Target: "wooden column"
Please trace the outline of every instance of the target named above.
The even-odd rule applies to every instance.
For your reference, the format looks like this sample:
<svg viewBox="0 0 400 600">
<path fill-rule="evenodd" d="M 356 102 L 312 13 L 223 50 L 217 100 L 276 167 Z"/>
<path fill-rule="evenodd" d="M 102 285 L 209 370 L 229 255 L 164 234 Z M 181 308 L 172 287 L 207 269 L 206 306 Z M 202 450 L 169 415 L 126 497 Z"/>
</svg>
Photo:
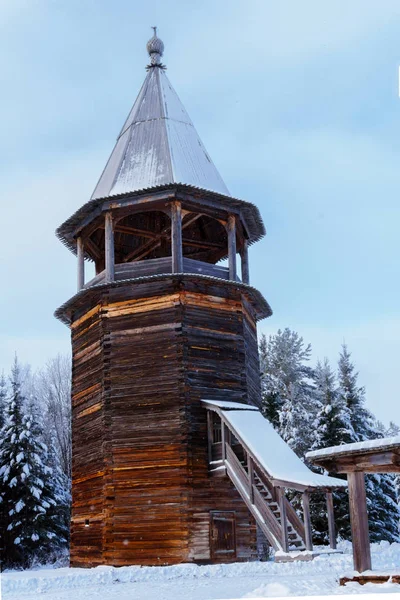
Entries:
<svg viewBox="0 0 400 600">
<path fill-rule="evenodd" d="M 105 271 L 106 269 L 105 278 L 106 282 L 110 282 L 114 281 L 115 270 L 114 245 L 114 238 L 113 223 L 112 214 L 108 212 L 105 217 Z"/>
<path fill-rule="evenodd" d="M 234 215 L 229 215 L 227 224 L 228 242 L 229 271 L 229 279 L 236 282 L 237 276 L 236 251 L 236 221 Z"/>
<path fill-rule="evenodd" d="M 367 506 L 366 502 L 365 479 L 364 473 L 360 471 L 348 473 L 350 514 L 352 537 L 354 569 L 359 572 L 371 569 L 371 556 L 369 536 Z"/>
<path fill-rule="evenodd" d="M 222 449 L 221 447 L 222 454 L 222 458 L 223 466 L 225 467 L 226 453 L 226 428 L 225 423 L 224 423 L 221 418 L 221 435 Z M 225 473 L 226 473 L 226 469 L 225 469 Z"/>
<path fill-rule="evenodd" d="M 249 284 L 250 280 L 249 279 L 249 268 L 248 247 L 248 243 L 246 238 L 243 243 L 243 247 L 241 252 L 242 272 L 242 279 L 243 283 L 248 284 Z"/>
<path fill-rule="evenodd" d="M 182 240 L 182 223 L 181 202 L 176 201 L 171 204 L 171 236 L 172 258 L 172 273 L 183 273 L 183 263 Z"/>
<path fill-rule="evenodd" d="M 278 493 L 279 500 L 280 518 L 281 525 L 282 531 L 282 547 L 284 552 L 288 552 L 289 550 L 288 536 L 287 523 L 286 506 L 285 499 L 284 488 L 276 488 Z"/>
<path fill-rule="evenodd" d="M 213 436 L 213 416 L 211 410 L 207 410 L 207 420 L 208 450 L 208 457 L 210 467 L 213 458 L 212 454 Z"/>
<path fill-rule="evenodd" d="M 254 479 L 254 474 L 253 461 L 252 457 L 248 454 L 247 453 L 248 472 L 249 478 L 250 494 L 250 500 L 253 505 L 254 503 L 254 484 L 255 486 Z"/>
<path fill-rule="evenodd" d="M 77 291 L 80 291 L 84 287 L 85 283 L 85 275 L 84 252 L 84 246 L 82 238 L 78 236 L 77 241 Z"/>
<path fill-rule="evenodd" d="M 313 549 L 312 536 L 312 531 L 310 513 L 310 498 L 308 492 L 303 492 L 302 497 L 303 513 L 304 517 L 305 535 L 305 541 L 306 549 L 310 551 L 314 550 Z"/>
<path fill-rule="evenodd" d="M 337 546 L 336 543 L 336 538 L 335 525 L 334 514 L 333 499 L 332 492 L 326 492 L 327 509 L 328 525 L 329 535 L 330 547 L 335 550 Z"/>
</svg>

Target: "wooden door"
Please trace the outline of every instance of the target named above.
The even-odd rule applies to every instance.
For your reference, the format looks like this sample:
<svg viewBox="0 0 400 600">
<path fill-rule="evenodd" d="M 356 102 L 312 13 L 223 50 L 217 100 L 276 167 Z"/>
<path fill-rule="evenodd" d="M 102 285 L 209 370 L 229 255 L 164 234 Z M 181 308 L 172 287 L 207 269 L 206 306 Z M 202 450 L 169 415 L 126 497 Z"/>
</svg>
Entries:
<svg viewBox="0 0 400 600">
<path fill-rule="evenodd" d="M 210 541 L 211 559 L 223 558 L 225 557 L 236 558 L 236 537 L 235 516 L 235 512 L 222 512 L 212 511 L 210 514 Z"/>
</svg>

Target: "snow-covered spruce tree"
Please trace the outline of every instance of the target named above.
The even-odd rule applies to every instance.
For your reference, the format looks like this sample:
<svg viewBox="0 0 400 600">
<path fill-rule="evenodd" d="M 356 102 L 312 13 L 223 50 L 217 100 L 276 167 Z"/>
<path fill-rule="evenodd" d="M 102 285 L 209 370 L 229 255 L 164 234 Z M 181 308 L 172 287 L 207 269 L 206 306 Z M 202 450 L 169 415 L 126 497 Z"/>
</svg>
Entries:
<svg viewBox="0 0 400 600">
<path fill-rule="evenodd" d="M 7 384 L 6 379 L 3 372 L 0 378 L 0 433 L 3 428 L 5 423 L 6 411 L 7 388 Z M 1 442 L 1 433 L 0 435 L 0 444 Z"/>
<path fill-rule="evenodd" d="M 395 422 L 391 421 L 388 428 L 384 432 L 385 437 L 395 437 L 400 436 L 400 428 Z M 394 481 L 395 489 L 396 493 L 397 503 L 400 509 L 400 474 L 397 473 L 394 477 Z"/>
<path fill-rule="evenodd" d="M 390 542 L 398 541 L 399 537 L 398 529 L 399 517 L 399 508 L 397 503 L 394 477 L 389 474 L 374 474 L 366 476 L 366 488 L 370 535 L 372 541 L 386 540 Z M 370 411 L 365 406 L 365 389 L 358 386 L 358 373 L 356 372 L 346 345 L 343 345 L 338 364 L 339 394 L 351 412 L 351 421 L 356 441 L 362 441 L 384 437 L 382 430 Z"/>
<path fill-rule="evenodd" d="M 4 435 L 4 429 L 6 421 L 7 390 L 6 380 L 3 373 L 0 378 L 0 454 L 1 452 Z M 4 486 L 0 478 L 0 570 L 1 572 L 4 560 L 4 534 L 6 527 L 6 523 L 4 511 Z"/>
<path fill-rule="evenodd" d="M 271 422 L 283 438 L 299 456 L 303 458 L 306 451 L 310 448 L 312 441 L 312 429 L 311 424 L 314 418 L 313 390 L 310 381 L 312 370 L 307 364 L 310 358 L 311 350 L 311 345 L 305 346 L 303 338 L 297 333 L 287 328 L 283 331 L 278 330 L 277 334 L 269 337 L 262 336 L 260 346 L 260 357 L 262 384 L 263 413 Z"/>
<path fill-rule="evenodd" d="M 51 525 L 50 529 L 51 547 L 54 558 L 61 558 L 67 549 L 69 541 L 70 527 L 71 491 L 71 480 L 64 472 L 60 459 L 59 448 L 54 435 L 53 434 L 50 444 L 48 458 L 48 463 L 52 471 L 51 478 L 51 486 L 52 492 L 55 502 L 48 511 L 48 516 Z"/>
<path fill-rule="evenodd" d="M 351 355 L 344 343 L 339 357 L 338 368 L 339 393 L 350 412 L 352 428 L 354 432 L 354 441 L 362 441 L 376 437 L 376 428 L 374 418 L 370 412 L 365 406 L 365 388 L 358 385 L 358 375 L 351 360 Z"/>
<path fill-rule="evenodd" d="M 315 437 L 312 449 L 316 449 L 348 443 L 355 441 L 355 435 L 352 423 L 351 412 L 339 391 L 337 386 L 335 373 L 332 370 L 328 360 L 325 358 L 324 363 L 318 362 L 315 371 L 314 379 L 315 385 L 315 395 L 317 407 L 317 412 L 314 423 L 315 427 Z"/>
<path fill-rule="evenodd" d="M 316 404 L 318 408 L 314 424 L 314 441 L 311 449 L 318 449 L 356 441 L 351 423 L 351 416 L 350 411 L 339 393 L 336 381 L 336 377 L 327 359 L 322 364 L 318 361 L 314 375 Z M 312 510 L 311 512 L 315 541 L 321 543 L 328 541 L 328 532 L 326 512 L 326 500 L 324 494 L 313 494 Z M 343 539 L 349 539 L 350 535 L 349 510 L 347 492 L 335 491 L 333 495 L 337 532 Z"/>
<path fill-rule="evenodd" d="M 20 369 L 16 358 L 11 377 L 11 395 L 6 412 L 6 422 L 0 452 L 0 478 L 3 488 L 3 513 L 5 517 L 4 546 L 4 561 L 7 566 L 28 566 L 34 558 L 41 560 L 46 559 L 53 535 L 56 535 L 52 521 L 49 517 L 51 508 L 55 506 L 56 502 L 52 488 L 52 471 L 47 465 L 47 448 L 41 440 L 40 426 L 27 411 L 26 402 L 21 392 Z"/>
</svg>

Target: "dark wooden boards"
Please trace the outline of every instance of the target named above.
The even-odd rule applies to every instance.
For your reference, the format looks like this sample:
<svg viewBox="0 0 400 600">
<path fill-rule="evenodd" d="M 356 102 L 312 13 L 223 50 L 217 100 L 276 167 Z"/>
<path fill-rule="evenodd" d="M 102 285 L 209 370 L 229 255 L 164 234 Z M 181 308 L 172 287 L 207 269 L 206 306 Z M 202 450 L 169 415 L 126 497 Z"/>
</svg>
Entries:
<svg viewBox="0 0 400 600">
<path fill-rule="evenodd" d="M 191 561 L 202 562 L 252 559 L 256 557 L 256 528 L 252 516 L 227 477 L 209 477 L 208 466 L 207 413 L 201 402 L 202 397 L 255 403 L 259 386 L 254 309 L 245 303 L 241 290 L 218 282 L 163 280 L 116 287 L 109 286 L 74 313 L 72 327 L 73 367 L 73 499 L 71 545 L 71 562 L 73 566 L 148 564 L 153 565 Z M 211 557 L 210 540 L 211 511 L 235 513 L 235 553 Z"/>
</svg>

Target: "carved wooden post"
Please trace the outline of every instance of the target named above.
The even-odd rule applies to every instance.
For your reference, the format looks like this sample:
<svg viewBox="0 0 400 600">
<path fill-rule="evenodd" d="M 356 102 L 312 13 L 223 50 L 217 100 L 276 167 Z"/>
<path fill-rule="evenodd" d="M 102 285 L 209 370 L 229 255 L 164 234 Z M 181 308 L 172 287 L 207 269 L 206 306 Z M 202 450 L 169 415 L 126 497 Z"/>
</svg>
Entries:
<svg viewBox="0 0 400 600">
<path fill-rule="evenodd" d="M 365 485 L 365 477 L 363 472 L 357 471 L 348 474 L 349 497 L 353 552 L 354 570 L 361 572 L 371 569 L 371 556 L 369 536 L 368 520 Z"/>
<path fill-rule="evenodd" d="M 334 514 L 333 499 L 332 492 L 326 492 L 327 507 L 328 527 L 329 532 L 329 536 L 330 546 L 332 549 L 336 549 L 337 545 L 336 544 L 336 538 L 335 525 Z"/>
<path fill-rule="evenodd" d="M 228 240 L 228 246 L 229 268 L 229 279 L 235 281 L 236 281 L 237 277 L 236 251 L 236 221 L 234 215 L 229 215 L 227 224 Z"/>
<path fill-rule="evenodd" d="M 244 239 L 243 246 L 241 253 L 242 265 L 242 279 L 243 283 L 248 284 L 249 284 L 249 267 L 248 248 L 248 244 L 247 239 Z"/>
<path fill-rule="evenodd" d="M 285 500 L 286 500 L 284 492 L 284 488 L 277 487 L 279 501 L 280 515 L 280 519 L 282 531 L 282 547 L 284 552 L 288 552 L 289 548 L 288 537 L 287 523 L 286 506 Z"/>
<path fill-rule="evenodd" d="M 182 239 L 182 222 L 181 203 L 177 201 L 172 203 L 171 208 L 171 235 L 172 257 L 172 273 L 183 273 L 183 262 Z"/>
<path fill-rule="evenodd" d="M 108 212 L 105 217 L 105 271 L 106 269 L 105 277 L 106 283 L 114 281 L 115 269 L 114 260 L 115 262 L 114 253 L 114 238 L 113 223 L 112 214 Z"/>
<path fill-rule="evenodd" d="M 85 275 L 84 252 L 84 247 L 83 242 L 80 236 L 77 239 L 77 290 L 80 291 L 84 287 L 85 283 Z"/>
<path fill-rule="evenodd" d="M 313 547 L 312 538 L 312 531 L 310 513 L 310 498 L 308 492 L 303 492 L 302 496 L 303 512 L 304 516 L 305 536 L 305 544 L 307 550 L 312 551 Z"/>
</svg>

